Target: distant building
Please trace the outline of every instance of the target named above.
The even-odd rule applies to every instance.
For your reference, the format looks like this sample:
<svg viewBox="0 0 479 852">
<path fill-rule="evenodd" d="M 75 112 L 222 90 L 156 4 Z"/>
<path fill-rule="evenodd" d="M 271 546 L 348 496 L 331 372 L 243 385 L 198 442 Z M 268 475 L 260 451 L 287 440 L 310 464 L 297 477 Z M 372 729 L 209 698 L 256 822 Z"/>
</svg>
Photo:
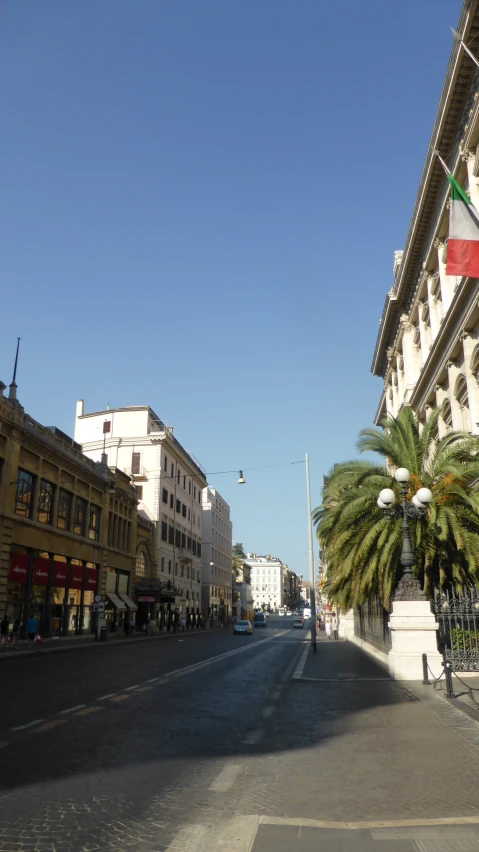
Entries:
<svg viewBox="0 0 479 852">
<path fill-rule="evenodd" d="M 280 608 L 284 605 L 286 592 L 285 583 L 285 567 L 280 560 L 269 555 L 263 556 L 248 553 L 245 562 L 251 569 L 251 587 L 254 604 L 254 608 L 268 607 L 273 610 Z"/>
<path fill-rule="evenodd" d="M 251 586 L 251 566 L 246 562 L 242 562 L 237 574 L 233 579 L 233 594 L 232 615 L 242 619 L 252 620 L 254 615 L 254 601 Z"/>
<path fill-rule="evenodd" d="M 232 524 L 230 518 L 230 507 L 221 496 L 217 490 L 208 486 L 202 492 L 203 565 L 202 580 L 202 609 L 205 616 L 222 619 L 231 616 L 232 598 Z"/>
<path fill-rule="evenodd" d="M 149 615 L 153 613 L 160 627 L 170 626 L 173 617 L 184 616 L 195 620 L 199 617 L 201 604 L 202 532 L 201 520 L 202 506 L 202 492 L 206 485 L 205 471 L 193 456 L 187 452 L 174 436 L 172 427 L 166 426 L 149 406 L 135 406 L 85 413 L 82 399 L 77 404 L 75 427 L 75 439 L 89 458 L 100 460 L 105 453 L 109 464 L 113 464 L 128 475 L 136 487 L 140 513 L 157 525 L 155 575 L 143 580 L 142 550 L 137 553 L 136 575 L 138 580 L 137 604 L 151 604 Z"/>
</svg>

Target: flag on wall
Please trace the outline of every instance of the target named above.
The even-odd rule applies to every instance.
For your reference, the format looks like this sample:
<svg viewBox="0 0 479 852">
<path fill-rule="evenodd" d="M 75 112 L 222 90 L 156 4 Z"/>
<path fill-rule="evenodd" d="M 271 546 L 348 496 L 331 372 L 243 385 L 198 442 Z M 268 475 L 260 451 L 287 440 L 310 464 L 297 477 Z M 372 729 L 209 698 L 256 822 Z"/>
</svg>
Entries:
<svg viewBox="0 0 479 852">
<path fill-rule="evenodd" d="M 472 204 L 470 199 L 452 175 L 448 171 L 447 176 L 451 189 L 451 200 L 449 224 L 449 236 L 447 248 L 446 275 L 463 276 L 474 278 L 479 278 L 479 213 Z"/>
</svg>

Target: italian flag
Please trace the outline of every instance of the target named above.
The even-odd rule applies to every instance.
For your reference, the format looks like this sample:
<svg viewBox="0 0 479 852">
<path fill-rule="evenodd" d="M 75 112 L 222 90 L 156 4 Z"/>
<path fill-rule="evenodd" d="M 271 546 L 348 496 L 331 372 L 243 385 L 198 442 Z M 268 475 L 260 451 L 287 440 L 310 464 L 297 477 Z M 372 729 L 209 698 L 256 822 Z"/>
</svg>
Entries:
<svg viewBox="0 0 479 852">
<path fill-rule="evenodd" d="M 479 278 L 479 214 L 462 188 L 449 172 L 447 176 L 451 189 L 451 201 L 449 225 L 449 237 L 447 246 L 446 275 L 462 276 L 474 278 Z"/>
</svg>

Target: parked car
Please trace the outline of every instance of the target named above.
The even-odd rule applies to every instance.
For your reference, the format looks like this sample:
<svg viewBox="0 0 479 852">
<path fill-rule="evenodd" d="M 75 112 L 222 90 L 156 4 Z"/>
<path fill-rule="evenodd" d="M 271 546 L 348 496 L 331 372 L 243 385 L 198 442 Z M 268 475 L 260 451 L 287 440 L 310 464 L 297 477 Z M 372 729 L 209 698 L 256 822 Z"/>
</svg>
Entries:
<svg viewBox="0 0 479 852">
<path fill-rule="evenodd" d="M 266 627 L 266 618 L 264 613 L 263 612 L 259 612 L 254 614 L 254 627 Z"/>
<path fill-rule="evenodd" d="M 289 611 L 286 611 L 286 616 L 292 616 L 293 614 L 291 610 L 287 610 Z"/>
<path fill-rule="evenodd" d="M 238 620 L 234 626 L 233 634 L 252 634 L 252 626 L 249 620 Z"/>
<path fill-rule="evenodd" d="M 301 630 L 304 626 L 304 620 L 300 617 L 298 617 L 294 619 L 293 624 L 293 628 L 301 628 Z"/>
</svg>

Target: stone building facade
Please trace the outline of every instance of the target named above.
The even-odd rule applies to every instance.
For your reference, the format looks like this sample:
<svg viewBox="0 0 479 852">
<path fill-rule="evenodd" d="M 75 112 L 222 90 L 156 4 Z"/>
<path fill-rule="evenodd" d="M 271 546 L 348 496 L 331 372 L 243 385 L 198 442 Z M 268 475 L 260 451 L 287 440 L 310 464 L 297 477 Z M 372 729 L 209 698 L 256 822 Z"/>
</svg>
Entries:
<svg viewBox="0 0 479 852">
<path fill-rule="evenodd" d="M 207 486 L 202 493 L 203 562 L 202 584 L 203 610 L 204 615 L 222 620 L 232 615 L 232 524 L 230 518 L 230 507 L 215 488 Z"/>
<path fill-rule="evenodd" d="M 479 280 L 445 275 L 449 225 L 449 187 L 444 171 L 433 150 L 440 152 L 452 173 L 479 210 L 479 70 L 455 40 L 448 66 L 404 249 L 394 254 L 393 284 L 386 297 L 372 364 L 372 372 L 383 379 L 384 387 L 374 421 L 379 424 L 386 413 L 396 416 L 403 406 L 410 405 L 424 420 L 430 408 L 440 407 L 439 435 L 455 428 L 479 435 Z M 467 44 L 479 33 L 479 1 L 467 0 L 463 6 L 457 28 Z"/>
</svg>

